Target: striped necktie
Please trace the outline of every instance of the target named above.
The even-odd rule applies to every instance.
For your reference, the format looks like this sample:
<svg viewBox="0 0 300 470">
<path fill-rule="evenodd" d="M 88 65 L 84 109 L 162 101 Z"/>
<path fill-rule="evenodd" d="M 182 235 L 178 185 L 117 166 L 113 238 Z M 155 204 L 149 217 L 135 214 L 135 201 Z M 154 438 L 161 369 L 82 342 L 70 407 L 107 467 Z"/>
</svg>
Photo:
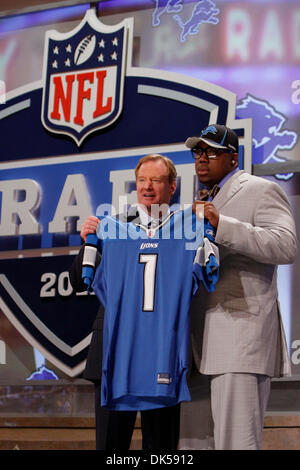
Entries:
<svg viewBox="0 0 300 470">
<path fill-rule="evenodd" d="M 198 191 L 198 199 L 204 201 L 209 199 L 209 198 L 213 199 L 216 195 L 220 189 L 216 183 L 211 189 L 202 189 Z"/>
</svg>

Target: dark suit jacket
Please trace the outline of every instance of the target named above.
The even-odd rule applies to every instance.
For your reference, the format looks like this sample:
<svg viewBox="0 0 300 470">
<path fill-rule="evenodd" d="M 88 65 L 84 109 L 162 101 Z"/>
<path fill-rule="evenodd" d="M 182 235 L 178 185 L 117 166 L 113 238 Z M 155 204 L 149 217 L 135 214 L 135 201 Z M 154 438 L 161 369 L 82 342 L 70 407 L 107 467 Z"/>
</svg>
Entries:
<svg viewBox="0 0 300 470">
<path fill-rule="evenodd" d="M 83 374 L 84 378 L 93 382 L 97 382 L 101 380 L 102 368 L 102 343 L 104 315 L 104 307 L 99 303 L 99 309 L 92 328 L 92 335 L 91 342 L 89 347 L 86 365 Z M 83 244 L 69 271 L 70 282 L 75 292 L 82 292 L 86 290 L 86 286 L 83 282 L 81 275 L 82 271 L 82 263 L 84 250 L 84 246 Z M 134 220 L 139 224 L 139 218 L 136 209 L 135 209 L 125 214 L 122 214 L 116 217 L 125 222 L 130 222 Z M 101 254 L 97 253 L 96 266 L 98 266 L 101 260 Z"/>
</svg>

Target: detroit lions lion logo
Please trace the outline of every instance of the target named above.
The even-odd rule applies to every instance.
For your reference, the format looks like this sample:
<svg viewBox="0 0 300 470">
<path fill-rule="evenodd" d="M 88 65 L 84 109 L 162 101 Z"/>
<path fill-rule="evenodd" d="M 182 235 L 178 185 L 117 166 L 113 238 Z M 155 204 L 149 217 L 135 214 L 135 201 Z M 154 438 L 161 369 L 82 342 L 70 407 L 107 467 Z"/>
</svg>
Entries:
<svg viewBox="0 0 300 470">
<path fill-rule="evenodd" d="M 237 105 L 237 114 L 238 118 L 252 118 L 253 131 L 252 138 L 253 147 L 252 163 L 257 164 L 287 161 L 277 153 L 281 150 L 291 150 L 296 145 L 298 137 L 296 132 L 289 130 L 282 130 L 283 125 L 286 123 L 287 119 L 284 115 L 278 112 L 271 104 L 264 100 L 259 99 L 249 94 Z M 294 175 L 290 173 L 285 175 L 281 174 L 275 176 L 279 179 L 289 179 Z"/>
<path fill-rule="evenodd" d="M 181 42 L 185 42 L 188 35 L 194 35 L 198 34 L 201 24 L 205 23 L 218 24 L 219 20 L 215 15 L 219 14 L 219 9 L 215 8 L 216 6 L 213 1 L 209 0 L 202 0 L 196 4 L 193 10 L 191 17 L 184 23 L 179 15 L 176 15 L 172 18 L 178 23 L 182 30 L 180 38 Z"/>
<path fill-rule="evenodd" d="M 178 14 L 174 15 L 173 18 L 179 25 L 182 30 L 180 37 L 181 42 L 185 42 L 187 36 L 198 34 L 201 24 L 205 23 L 218 24 L 219 20 L 216 16 L 220 11 L 212 0 L 199 0 L 194 7 L 190 18 L 185 23 Z M 153 26 L 158 26 L 160 23 L 160 16 L 166 13 L 178 13 L 183 10 L 182 0 L 169 0 L 166 4 L 166 0 L 154 0 L 156 4 L 156 7 L 153 13 Z"/>
<path fill-rule="evenodd" d="M 201 134 L 202 136 L 207 134 L 209 133 L 216 134 L 217 132 L 217 130 L 215 126 L 209 126 L 201 132 Z"/>
<path fill-rule="evenodd" d="M 154 27 L 160 24 L 160 16 L 165 13 L 177 13 L 181 11 L 183 9 L 182 0 L 167 0 L 167 4 L 165 0 L 154 0 L 156 5 L 155 9 L 152 15 L 153 19 L 152 23 Z"/>
</svg>

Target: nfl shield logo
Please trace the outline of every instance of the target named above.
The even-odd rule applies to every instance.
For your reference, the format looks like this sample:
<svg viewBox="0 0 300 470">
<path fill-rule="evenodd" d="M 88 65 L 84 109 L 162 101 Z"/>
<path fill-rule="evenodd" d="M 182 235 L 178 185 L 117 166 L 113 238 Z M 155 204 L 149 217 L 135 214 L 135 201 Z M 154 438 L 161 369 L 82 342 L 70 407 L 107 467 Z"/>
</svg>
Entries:
<svg viewBox="0 0 300 470">
<path fill-rule="evenodd" d="M 97 130 L 111 125 L 118 117 L 121 112 L 123 104 L 123 93 L 127 48 L 128 31 L 132 31 L 132 21 L 127 19 L 117 25 L 111 27 L 102 24 L 96 16 L 94 10 L 88 10 L 81 24 L 71 32 L 63 34 L 56 31 L 50 31 L 46 33 L 43 76 L 44 86 L 42 108 L 42 123 L 50 132 L 66 134 L 72 137 L 79 146 L 88 134 Z"/>
</svg>

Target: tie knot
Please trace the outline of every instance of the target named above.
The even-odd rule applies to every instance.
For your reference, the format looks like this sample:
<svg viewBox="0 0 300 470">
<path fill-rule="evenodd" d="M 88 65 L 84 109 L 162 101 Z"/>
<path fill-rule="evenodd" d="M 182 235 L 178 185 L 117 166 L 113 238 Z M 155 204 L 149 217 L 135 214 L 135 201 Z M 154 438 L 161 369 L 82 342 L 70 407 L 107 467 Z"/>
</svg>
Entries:
<svg viewBox="0 0 300 470">
<path fill-rule="evenodd" d="M 207 200 L 211 198 L 212 199 L 214 198 L 220 189 L 216 183 L 211 189 L 202 189 L 198 191 L 198 194 L 199 200 Z"/>
</svg>

